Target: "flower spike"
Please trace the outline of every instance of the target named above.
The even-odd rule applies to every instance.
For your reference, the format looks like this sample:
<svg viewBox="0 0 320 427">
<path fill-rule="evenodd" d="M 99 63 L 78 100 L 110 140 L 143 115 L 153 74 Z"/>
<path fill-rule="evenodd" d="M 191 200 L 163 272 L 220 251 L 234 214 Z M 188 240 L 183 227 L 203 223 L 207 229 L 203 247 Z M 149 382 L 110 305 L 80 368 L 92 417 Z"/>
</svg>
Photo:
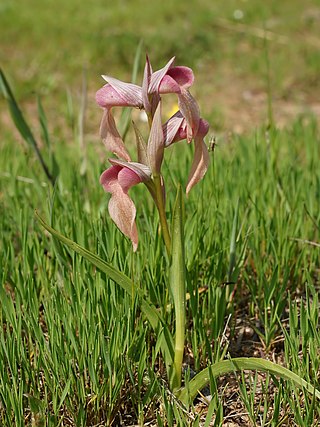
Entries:
<svg viewBox="0 0 320 427">
<path fill-rule="evenodd" d="M 107 82 L 96 94 L 96 101 L 104 110 L 100 128 L 101 137 L 107 149 L 116 155 L 119 159 L 110 159 L 111 167 L 102 173 L 100 181 L 105 191 L 111 193 L 108 208 L 111 217 L 121 231 L 131 239 L 135 251 L 137 249 L 138 237 L 135 220 L 136 208 L 128 193 L 131 187 L 141 182 L 146 185 L 158 208 L 161 226 L 168 253 L 171 251 L 170 236 L 165 213 L 165 190 L 161 169 L 165 148 L 184 139 L 195 144 L 194 155 L 186 189 L 187 195 L 193 186 L 201 180 L 206 172 L 209 161 L 209 154 L 204 140 L 209 128 L 208 123 L 200 117 L 200 111 L 197 103 L 189 91 L 194 81 L 193 71 L 189 68 L 184 66 L 174 66 L 174 57 L 161 69 L 154 73 L 147 55 L 144 71 L 142 86 L 121 81 L 109 76 L 102 76 Z M 111 109 L 118 106 L 144 109 L 147 114 L 150 131 L 147 144 L 137 127 L 133 124 L 136 138 L 138 163 L 132 162 L 121 136 L 118 131 Z M 161 119 L 161 94 L 174 93 L 178 96 L 179 111 L 175 114 L 163 125 Z"/>
</svg>

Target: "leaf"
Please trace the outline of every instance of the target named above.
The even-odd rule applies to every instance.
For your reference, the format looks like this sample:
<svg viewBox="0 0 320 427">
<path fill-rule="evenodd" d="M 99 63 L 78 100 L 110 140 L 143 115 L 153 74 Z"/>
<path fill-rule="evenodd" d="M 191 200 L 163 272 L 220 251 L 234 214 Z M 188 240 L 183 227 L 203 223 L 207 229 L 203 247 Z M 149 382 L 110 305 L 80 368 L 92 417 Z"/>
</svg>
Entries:
<svg viewBox="0 0 320 427">
<path fill-rule="evenodd" d="M 189 400 L 192 401 L 200 390 L 208 384 L 210 380 L 210 375 L 214 377 L 227 374 L 227 373 L 231 372 L 247 370 L 256 370 L 270 373 L 283 379 L 291 381 L 299 388 L 305 388 L 310 393 L 320 399 L 320 391 L 316 390 L 312 385 L 291 371 L 284 367 L 267 360 L 256 358 L 247 358 L 242 357 L 218 362 L 208 367 L 199 373 L 189 382 L 188 387 L 183 388 L 175 394 L 185 405 L 189 405 Z"/>
<path fill-rule="evenodd" d="M 228 282 L 232 282 L 233 280 L 233 274 L 236 264 L 236 236 L 238 220 L 239 202 L 239 200 L 238 200 L 235 211 L 233 222 L 230 244 L 229 256 L 230 256 L 229 260 L 228 277 Z"/>
<path fill-rule="evenodd" d="M 29 394 L 24 394 L 24 398 L 25 396 L 28 400 L 29 406 L 32 413 L 35 414 L 42 413 L 44 410 L 45 406 L 44 402 L 40 399 L 36 397 Z"/>
<path fill-rule="evenodd" d="M 25 120 L 21 111 L 15 99 L 12 91 L 8 83 L 2 70 L 0 68 L 0 89 L 4 97 L 7 101 L 9 107 L 10 113 L 16 127 L 20 133 L 23 139 L 33 148 L 44 171 L 51 184 L 54 185 L 54 179 L 50 173 L 48 168 L 42 156 L 36 141 L 32 133 L 30 128 Z"/>
<path fill-rule="evenodd" d="M 42 134 L 42 139 L 48 148 L 49 150 L 50 148 L 51 143 L 48 130 L 48 124 L 47 119 L 41 100 L 40 96 L 37 97 L 38 117 L 41 128 Z"/>
<path fill-rule="evenodd" d="M 60 241 L 93 264 L 101 271 L 103 272 L 123 289 L 131 296 L 133 291 L 132 280 L 124 274 L 92 252 L 81 246 L 75 242 L 69 239 L 48 225 L 39 215 L 36 210 L 35 213 L 36 218 L 45 229 Z M 145 299 L 141 290 L 139 289 L 134 289 L 139 298 L 140 306 L 141 310 L 148 320 L 152 328 L 157 332 L 159 328 L 165 327 L 159 313 L 155 307 Z M 173 357 L 172 358 L 173 351 L 173 342 L 172 335 L 167 332 L 161 340 L 161 346 L 165 359 L 169 364 Z"/>
<path fill-rule="evenodd" d="M 172 391 L 181 387 L 181 380 L 182 366 L 184 350 L 185 332 L 186 290 L 185 281 L 186 281 L 185 270 L 184 237 L 183 210 L 183 202 L 181 185 L 178 185 L 177 194 L 173 214 L 172 237 L 172 259 L 170 277 L 170 281 L 171 291 L 173 299 L 175 312 L 176 336 L 175 337 L 174 362 L 172 376 L 170 374 L 171 385 Z"/>
<path fill-rule="evenodd" d="M 38 115 L 39 123 L 41 128 L 42 134 L 42 139 L 46 145 L 47 148 L 49 152 L 50 164 L 50 169 L 54 180 L 55 182 L 60 172 L 60 169 L 58 163 L 54 154 L 51 142 L 49 135 L 47 118 L 40 98 L 39 96 L 37 97 Z"/>
<path fill-rule="evenodd" d="M 7 100 L 11 115 L 14 122 L 21 135 L 25 141 L 34 147 L 36 143 L 35 139 L 28 125 L 25 120 L 19 107 L 15 99 L 12 91 L 8 83 L 2 70 L 0 70 L 0 85 L 1 91 L 5 99 Z"/>
<path fill-rule="evenodd" d="M 69 378 L 69 380 L 68 380 L 62 393 L 58 407 L 58 411 L 61 408 L 68 393 L 70 389 L 71 381 L 73 379 Z"/>
</svg>

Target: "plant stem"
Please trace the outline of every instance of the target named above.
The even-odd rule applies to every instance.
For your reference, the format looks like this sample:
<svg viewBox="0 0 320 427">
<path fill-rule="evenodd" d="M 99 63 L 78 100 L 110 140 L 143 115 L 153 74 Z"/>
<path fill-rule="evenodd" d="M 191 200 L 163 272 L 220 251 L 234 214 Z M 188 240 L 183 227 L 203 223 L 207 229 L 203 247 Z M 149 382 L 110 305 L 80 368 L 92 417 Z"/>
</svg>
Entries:
<svg viewBox="0 0 320 427">
<path fill-rule="evenodd" d="M 175 343 L 174 350 L 174 374 L 172 384 L 173 392 L 181 387 L 182 373 L 182 368 L 184 352 L 185 328 L 185 303 L 184 298 L 176 297 L 175 306 L 175 313 L 176 321 L 175 319 L 176 327 Z"/>
<path fill-rule="evenodd" d="M 171 291 L 174 302 L 175 314 L 175 341 L 174 354 L 173 375 L 171 379 L 171 387 L 174 392 L 181 387 L 182 367 L 184 351 L 185 335 L 185 298 L 186 292 L 185 279 L 186 281 L 185 272 L 184 236 L 183 213 L 183 204 L 181 186 L 178 187 L 178 188 L 176 201 L 173 214 L 172 241 L 172 254 L 171 277 Z"/>
<path fill-rule="evenodd" d="M 154 184 L 155 188 L 155 196 L 154 194 L 156 204 L 159 214 L 160 223 L 163 237 L 167 252 L 168 256 L 171 257 L 171 238 L 165 212 L 165 206 L 163 190 L 161 184 L 161 177 L 162 176 L 158 175 L 153 177 Z"/>
</svg>

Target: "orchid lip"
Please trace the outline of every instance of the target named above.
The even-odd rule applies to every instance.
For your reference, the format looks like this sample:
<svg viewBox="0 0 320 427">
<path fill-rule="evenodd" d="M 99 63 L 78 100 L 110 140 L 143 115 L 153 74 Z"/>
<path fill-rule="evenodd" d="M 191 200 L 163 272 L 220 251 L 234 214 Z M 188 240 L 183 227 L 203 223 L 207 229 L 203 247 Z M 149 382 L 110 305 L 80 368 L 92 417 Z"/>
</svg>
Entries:
<svg viewBox="0 0 320 427">
<path fill-rule="evenodd" d="M 143 182 L 146 182 L 150 180 L 152 174 L 150 168 L 146 165 L 136 162 L 128 162 L 118 159 L 116 159 L 110 158 L 109 161 L 112 165 L 119 166 L 130 169 L 131 170 L 136 173 L 140 177 Z"/>
</svg>

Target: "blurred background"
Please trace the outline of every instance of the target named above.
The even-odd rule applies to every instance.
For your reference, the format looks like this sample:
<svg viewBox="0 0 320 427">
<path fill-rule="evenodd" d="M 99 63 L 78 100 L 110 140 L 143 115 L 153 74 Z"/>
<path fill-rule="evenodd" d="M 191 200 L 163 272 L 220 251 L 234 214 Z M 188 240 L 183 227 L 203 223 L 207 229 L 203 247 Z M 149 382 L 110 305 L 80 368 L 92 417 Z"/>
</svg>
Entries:
<svg viewBox="0 0 320 427">
<path fill-rule="evenodd" d="M 277 126 L 284 126 L 298 116 L 311 113 L 320 116 L 320 2 L 313 0 L 270 0 L 266 1 L 248 0 L 191 0 L 187 1 L 103 0 L 84 2 L 73 0 L 2 0 L 0 7 L 0 64 L 30 121 L 36 108 L 36 95 L 40 95 L 48 116 L 51 128 L 58 132 L 67 120 L 71 120 L 81 97 L 84 72 L 86 77 L 88 99 L 85 125 L 86 133 L 96 138 L 101 114 L 94 101 L 94 93 L 103 83 L 100 74 L 107 74 L 129 81 L 137 47 L 141 38 L 155 69 L 162 67 L 172 56 L 176 56 L 176 65 L 188 65 L 194 69 L 196 81 L 191 93 L 197 96 L 204 117 L 208 119 L 216 132 L 246 132 L 268 121 L 268 103 L 272 108 L 273 117 Z M 2 129 L 13 131 L 4 101 L 0 100 Z M 143 73 L 143 56 L 138 81 Z"/>
</svg>

